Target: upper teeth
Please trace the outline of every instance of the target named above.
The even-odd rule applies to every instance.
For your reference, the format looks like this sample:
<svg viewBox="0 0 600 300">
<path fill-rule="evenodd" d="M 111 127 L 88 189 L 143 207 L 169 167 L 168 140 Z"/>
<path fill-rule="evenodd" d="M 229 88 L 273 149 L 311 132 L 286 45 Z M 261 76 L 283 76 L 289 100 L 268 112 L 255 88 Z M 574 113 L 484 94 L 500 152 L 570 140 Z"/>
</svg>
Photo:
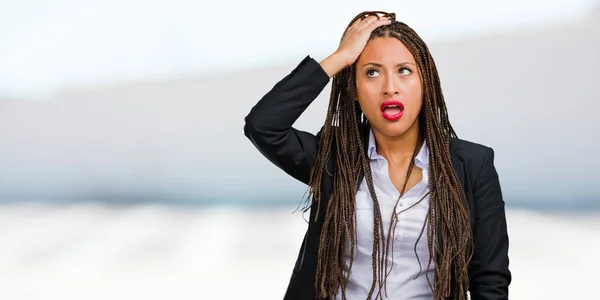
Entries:
<svg viewBox="0 0 600 300">
<path fill-rule="evenodd" d="M 398 107 L 398 105 L 389 105 L 386 107 Z"/>
</svg>

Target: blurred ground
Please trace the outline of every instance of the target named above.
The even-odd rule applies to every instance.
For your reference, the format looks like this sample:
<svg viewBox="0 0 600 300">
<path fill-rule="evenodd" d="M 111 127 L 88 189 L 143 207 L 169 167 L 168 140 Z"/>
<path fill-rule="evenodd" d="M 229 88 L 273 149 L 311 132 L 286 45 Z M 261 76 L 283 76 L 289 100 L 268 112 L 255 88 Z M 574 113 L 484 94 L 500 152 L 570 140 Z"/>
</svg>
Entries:
<svg viewBox="0 0 600 300">
<path fill-rule="evenodd" d="M 205 209 L 162 206 L 157 205 L 112 207 L 90 204 L 85 204 L 61 207 L 33 204 L 0 206 L 0 299 L 148 299 L 282 299 L 306 226 L 300 213 L 292 214 L 294 207 L 245 210 L 233 208 L 219 208 Z M 507 213 L 511 243 L 510 253 L 513 282 L 510 289 L 511 299 L 592 299 L 595 292 L 595 275 L 600 266 L 600 260 L 593 256 L 600 251 L 600 213 L 581 214 L 545 213 L 509 209 Z"/>
</svg>

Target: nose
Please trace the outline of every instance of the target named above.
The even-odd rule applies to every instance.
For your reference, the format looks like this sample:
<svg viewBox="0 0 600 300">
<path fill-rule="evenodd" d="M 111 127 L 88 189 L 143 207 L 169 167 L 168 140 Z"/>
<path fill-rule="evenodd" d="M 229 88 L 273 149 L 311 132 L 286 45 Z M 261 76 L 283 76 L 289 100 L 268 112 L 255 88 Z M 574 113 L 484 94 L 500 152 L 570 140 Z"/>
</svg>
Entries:
<svg viewBox="0 0 600 300">
<path fill-rule="evenodd" d="M 396 76 L 388 76 L 385 80 L 383 90 L 385 95 L 388 96 L 394 96 L 399 94 L 399 88 L 397 80 L 398 79 L 394 77 Z"/>
</svg>

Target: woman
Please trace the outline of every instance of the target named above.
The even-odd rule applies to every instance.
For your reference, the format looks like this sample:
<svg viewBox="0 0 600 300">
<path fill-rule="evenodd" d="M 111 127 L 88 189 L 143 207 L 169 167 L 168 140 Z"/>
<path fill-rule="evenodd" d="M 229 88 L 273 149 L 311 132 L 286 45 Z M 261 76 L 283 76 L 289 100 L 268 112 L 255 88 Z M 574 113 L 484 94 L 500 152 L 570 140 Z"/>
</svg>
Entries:
<svg viewBox="0 0 600 300">
<path fill-rule="evenodd" d="M 308 56 L 289 74 L 279 82 L 254 106 L 245 120 L 245 134 L 268 159 L 290 175 L 308 185 L 310 190 L 310 222 L 284 299 L 467 299 L 467 292 L 474 299 L 507 299 L 511 274 L 508 268 L 508 241 L 504 207 L 498 176 L 493 163 L 494 153 L 491 148 L 458 139 L 450 124 L 435 63 L 424 41 L 406 24 L 396 21 L 394 13 L 362 12 L 351 21 L 336 51 L 319 63 Z M 316 135 L 293 128 L 293 124 L 325 87 L 333 76 L 330 102 L 324 126 Z"/>
</svg>

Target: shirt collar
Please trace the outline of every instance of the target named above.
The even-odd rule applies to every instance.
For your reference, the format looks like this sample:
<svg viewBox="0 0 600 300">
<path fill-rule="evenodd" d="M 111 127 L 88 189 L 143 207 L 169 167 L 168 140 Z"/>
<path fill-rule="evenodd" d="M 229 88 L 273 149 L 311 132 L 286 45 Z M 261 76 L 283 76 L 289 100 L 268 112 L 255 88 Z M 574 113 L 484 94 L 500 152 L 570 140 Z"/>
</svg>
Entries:
<svg viewBox="0 0 600 300">
<path fill-rule="evenodd" d="M 415 164 L 420 165 L 427 168 L 428 164 L 429 150 L 425 140 L 419 152 L 415 158 Z M 370 159 L 372 160 L 385 159 L 377 153 L 376 148 L 376 144 L 374 135 L 372 130 L 370 130 L 369 137 L 368 145 L 368 149 L 367 153 L 368 153 Z"/>
</svg>

